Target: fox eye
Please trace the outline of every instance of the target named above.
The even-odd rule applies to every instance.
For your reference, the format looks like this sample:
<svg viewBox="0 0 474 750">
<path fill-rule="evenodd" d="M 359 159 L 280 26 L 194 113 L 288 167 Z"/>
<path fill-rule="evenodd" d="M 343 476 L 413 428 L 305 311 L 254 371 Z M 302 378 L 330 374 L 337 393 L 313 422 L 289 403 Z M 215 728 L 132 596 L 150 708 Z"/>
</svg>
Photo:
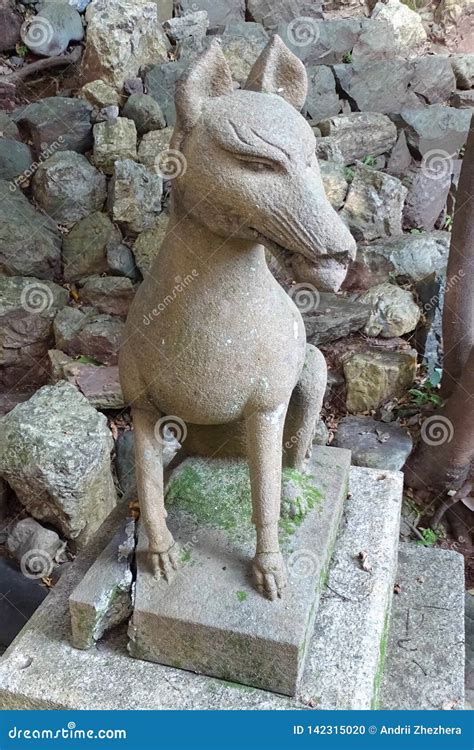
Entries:
<svg viewBox="0 0 474 750">
<path fill-rule="evenodd" d="M 267 162 L 253 161 L 248 161 L 247 166 L 253 171 L 257 172 L 261 172 L 269 170 L 273 171 L 273 166 Z"/>
</svg>

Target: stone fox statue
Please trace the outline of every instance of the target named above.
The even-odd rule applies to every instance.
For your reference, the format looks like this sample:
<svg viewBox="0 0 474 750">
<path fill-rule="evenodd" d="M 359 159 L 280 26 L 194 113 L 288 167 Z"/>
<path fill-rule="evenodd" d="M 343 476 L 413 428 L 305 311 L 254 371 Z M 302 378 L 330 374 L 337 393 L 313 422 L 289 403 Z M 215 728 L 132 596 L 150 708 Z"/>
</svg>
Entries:
<svg viewBox="0 0 474 750">
<path fill-rule="evenodd" d="M 180 151 L 187 168 L 173 182 L 172 210 L 163 244 L 129 311 L 120 358 L 120 377 L 125 399 L 131 406 L 134 425 L 138 494 L 153 570 L 169 580 L 180 561 L 177 546 L 167 526 L 164 501 L 162 443 L 154 431 L 158 420 L 170 415 L 184 421 L 188 432 L 182 448 L 186 455 L 248 456 L 252 497 L 252 520 L 256 527 L 256 553 L 251 566 L 256 589 L 272 600 L 281 595 L 286 579 L 278 537 L 282 462 L 299 470 L 310 448 L 326 385 L 326 365 L 321 352 L 306 343 L 303 321 L 298 309 L 267 269 L 264 246 L 274 251 L 299 253 L 317 266 L 318 259 L 353 257 L 356 243 L 326 198 L 316 158 L 314 132 L 299 112 L 307 96 L 307 80 L 304 67 L 276 35 L 257 59 L 244 89 L 235 91 L 223 52 L 216 40 L 196 62 L 187 77 L 178 84 L 176 99 L 177 121 L 170 148 Z"/>
</svg>

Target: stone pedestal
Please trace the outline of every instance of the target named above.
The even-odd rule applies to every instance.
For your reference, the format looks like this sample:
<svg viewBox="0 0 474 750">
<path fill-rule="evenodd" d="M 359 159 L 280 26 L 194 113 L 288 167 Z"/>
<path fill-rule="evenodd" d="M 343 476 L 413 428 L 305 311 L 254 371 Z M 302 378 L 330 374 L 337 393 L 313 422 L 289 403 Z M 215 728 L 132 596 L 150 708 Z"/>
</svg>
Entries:
<svg viewBox="0 0 474 750">
<path fill-rule="evenodd" d="M 163 579 L 157 581 L 149 568 L 144 530 L 140 532 L 137 556 L 137 574 L 134 611 L 129 630 L 131 656 L 288 695 L 295 695 L 303 669 L 320 597 L 347 493 L 350 451 L 317 447 L 303 476 L 291 470 L 285 471 L 284 484 L 290 484 L 300 503 L 310 508 L 304 516 L 281 519 L 280 539 L 288 571 L 288 584 L 281 600 L 269 601 L 255 591 L 250 580 L 250 563 L 255 551 L 255 532 L 251 523 L 250 488 L 246 463 L 189 459 L 172 478 L 168 490 L 168 525 L 182 549 L 182 567 L 170 585 Z"/>
</svg>

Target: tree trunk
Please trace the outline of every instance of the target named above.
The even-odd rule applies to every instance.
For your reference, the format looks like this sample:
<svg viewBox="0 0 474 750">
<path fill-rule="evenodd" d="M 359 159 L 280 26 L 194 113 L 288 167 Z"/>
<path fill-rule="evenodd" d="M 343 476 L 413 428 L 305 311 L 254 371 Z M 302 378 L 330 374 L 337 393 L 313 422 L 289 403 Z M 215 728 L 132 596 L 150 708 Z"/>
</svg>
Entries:
<svg viewBox="0 0 474 750">
<path fill-rule="evenodd" d="M 446 287 L 443 312 L 443 339 L 444 343 L 443 372 L 441 387 L 443 398 L 449 398 L 459 380 L 474 343 L 474 115 L 471 122 L 457 193 L 446 279 Z"/>
</svg>

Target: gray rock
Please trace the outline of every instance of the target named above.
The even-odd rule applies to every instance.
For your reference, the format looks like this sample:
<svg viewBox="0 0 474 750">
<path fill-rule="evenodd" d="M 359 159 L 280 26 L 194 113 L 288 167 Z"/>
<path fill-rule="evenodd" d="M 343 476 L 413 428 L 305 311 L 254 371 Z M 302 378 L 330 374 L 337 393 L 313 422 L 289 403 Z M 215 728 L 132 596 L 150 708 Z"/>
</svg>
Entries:
<svg viewBox="0 0 474 750">
<path fill-rule="evenodd" d="M 428 232 L 433 230 L 446 206 L 448 195 L 451 187 L 452 169 L 450 160 L 446 159 L 440 168 L 431 168 L 428 162 L 422 165 L 421 169 L 417 169 L 405 175 L 405 184 L 409 185 L 403 213 L 403 229 L 422 229 Z"/>
<path fill-rule="evenodd" d="M 330 67 L 322 65 L 318 66 L 313 66 L 307 69 L 309 86 L 308 90 L 308 94 L 304 109 L 311 120 L 318 122 L 339 113 L 342 108 L 342 103 L 336 91 L 336 82 Z"/>
<path fill-rule="evenodd" d="M 70 6 L 74 8 L 81 13 L 85 11 L 89 4 L 90 4 L 91 0 L 67 0 Z"/>
<path fill-rule="evenodd" d="M 1 137 L 0 140 L 0 180 L 13 180 L 18 177 L 29 172 L 33 159 L 30 148 L 19 141 Z"/>
<path fill-rule="evenodd" d="M 23 23 L 21 30 L 21 38 L 23 42 L 34 54 L 49 57 L 59 55 L 65 51 L 71 41 L 81 41 L 84 36 L 84 32 L 81 17 L 77 10 L 63 0 L 45 0 L 41 5 L 37 14 Z"/>
<path fill-rule="evenodd" d="M 138 77 L 133 77 L 135 78 L 130 78 L 125 81 L 123 87 L 123 91 L 126 96 L 129 96 L 133 94 L 140 94 L 144 93 L 144 87 L 143 83 L 142 78 Z"/>
<path fill-rule="evenodd" d="M 352 164 L 357 160 L 369 155 L 375 156 L 389 151 L 395 143 L 397 138 L 397 132 L 395 127 L 388 117 L 382 114 L 365 112 L 366 113 L 352 113 L 348 115 L 337 115 L 318 123 L 320 129 L 323 136 L 330 136 L 340 149 L 346 164 Z"/>
<path fill-rule="evenodd" d="M 55 531 L 46 528 L 32 518 L 25 518 L 15 523 L 9 530 L 7 542 L 7 548 L 11 555 L 19 561 L 23 572 L 38 578 L 50 576 L 56 563 L 64 560 L 63 555 L 66 545 Z"/>
<path fill-rule="evenodd" d="M 289 22 L 304 18 L 323 19 L 322 2 L 317 0 L 281 0 L 276 3 L 271 0 L 247 0 L 247 9 L 253 21 L 260 23 L 269 31 L 274 31 L 280 24 Z"/>
<path fill-rule="evenodd" d="M 9 560 L 2 556 L 0 560 L 0 618 L 2 625 L 0 629 L 0 646 L 8 647 L 27 623 L 29 619 L 44 600 L 48 594 L 48 589 L 36 579 L 27 577 Z"/>
<path fill-rule="evenodd" d="M 121 239 L 121 234 L 105 213 L 95 212 L 77 222 L 63 241 L 63 256 L 64 278 L 68 281 L 76 281 L 86 276 L 105 273 L 109 268 L 108 254 L 115 248 L 120 247 Z"/>
<path fill-rule="evenodd" d="M 398 178 L 377 171 L 358 163 L 354 170 L 354 174 L 341 215 L 347 223 L 356 240 L 371 240 L 402 234 L 402 212 L 407 190 Z"/>
<path fill-rule="evenodd" d="M 61 224 L 67 224 L 76 222 L 92 213 L 101 209 L 106 197 L 106 178 L 90 164 L 86 157 L 73 151 L 68 151 L 55 154 L 41 164 L 32 179 L 33 195 L 40 206 L 56 221 Z"/>
<path fill-rule="evenodd" d="M 52 386 L 44 386 L 27 401 L 17 406 L 2 419 L 2 437 L 0 443 L 0 472 L 12 487 L 20 501 L 32 516 L 56 526 L 66 538 L 73 540 L 79 548 L 88 541 L 116 504 L 116 495 L 111 471 L 110 454 L 114 443 L 105 417 L 90 406 L 86 399 L 71 385 L 63 382 Z"/>
<path fill-rule="evenodd" d="M 201 39 L 206 36 L 206 33 L 209 26 L 209 17 L 207 11 L 203 10 L 191 12 L 179 17 L 167 20 L 163 25 L 164 30 L 172 43 L 177 44 L 191 38 L 192 40 Z"/>
<path fill-rule="evenodd" d="M 352 50 L 351 61 L 357 62 L 362 61 L 379 61 L 389 58 L 395 58 L 398 54 L 398 44 L 393 27 L 388 21 L 372 19 L 361 19 L 361 32 Z"/>
<path fill-rule="evenodd" d="M 16 45 L 20 40 L 20 30 L 22 22 L 22 17 L 18 12 L 17 8 L 12 0 L 0 0 L 0 26 L 2 30 L 0 41 L 0 52 L 2 53 L 10 50 L 14 50 Z"/>
<path fill-rule="evenodd" d="M 406 134 L 408 145 L 420 156 L 427 155 L 431 152 L 444 152 L 445 158 L 454 157 L 466 141 L 471 117 L 470 110 L 459 109 L 444 106 L 440 104 L 434 104 L 418 109 L 411 109 L 403 110 L 398 119 Z"/>
<path fill-rule="evenodd" d="M 63 366 L 63 373 L 61 379 L 65 379 L 76 387 L 85 397 L 92 406 L 100 410 L 122 409 L 126 407 L 120 385 L 118 367 L 114 365 L 106 367 L 68 360 Z"/>
<path fill-rule="evenodd" d="M 126 430 L 120 433 L 116 441 L 116 469 L 120 490 L 124 498 L 128 501 L 133 499 L 137 492 L 136 485 L 135 464 L 134 441 L 134 433 L 130 430 Z"/>
<path fill-rule="evenodd" d="M 233 80 L 237 82 L 243 87 L 255 62 L 266 45 L 269 38 L 267 33 L 261 24 L 241 21 L 236 21 L 227 24 L 221 39 L 222 50 L 225 56 L 231 72 Z"/>
<path fill-rule="evenodd" d="M 150 66 L 145 73 L 145 86 L 147 93 L 155 99 L 164 114 L 167 126 L 174 126 L 176 122 L 176 112 L 174 103 L 176 83 L 184 74 L 188 66 L 187 62 L 183 60 L 179 60 L 164 64 L 158 64 Z"/>
<path fill-rule="evenodd" d="M 40 279 L 58 279 L 61 273 L 61 236 L 55 223 L 47 216 L 35 210 L 19 188 L 0 180 L 0 272 L 5 275 L 18 276 L 33 276 Z"/>
<path fill-rule="evenodd" d="M 20 140 L 20 136 L 18 128 L 16 124 L 12 118 L 4 111 L 0 111 L 0 133 L 1 137 L 16 140 Z"/>
<path fill-rule="evenodd" d="M 407 172 L 412 163 L 412 157 L 407 145 L 406 138 L 404 130 L 400 130 L 397 140 L 391 151 L 387 166 L 387 172 L 390 174 L 401 177 Z"/>
<path fill-rule="evenodd" d="M 139 274 L 132 251 L 128 246 L 123 243 L 116 244 L 114 243 L 107 248 L 107 262 L 109 273 L 116 276 L 121 276 L 129 278 L 133 281 L 138 280 Z"/>
<path fill-rule="evenodd" d="M 128 99 L 122 111 L 123 117 L 129 118 L 135 122 L 138 135 L 143 135 L 149 132 L 165 128 L 166 122 L 160 107 L 157 103 L 151 96 L 144 94 L 132 94 Z"/>
<path fill-rule="evenodd" d="M 454 551 L 405 543 L 400 546 L 397 579 L 400 592 L 394 595 L 392 613 L 381 694 L 381 708 L 388 710 L 410 710 L 415 705 L 421 710 L 462 710 L 464 706 L 464 669 L 465 659 L 464 636 L 464 560 L 462 555 Z"/>
<path fill-rule="evenodd" d="M 149 271 L 154 259 L 155 258 L 163 240 L 168 226 L 168 216 L 164 213 L 160 215 L 152 228 L 139 234 L 133 246 L 133 252 L 136 263 L 142 275 L 145 276 Z"/>
<path fill-rule="evenodd" d="M 344 58 L 354 47 L 362 28 L 361 21 L 355 18 L 340 18 L 320 20 L 313 18 L 309 17 L 296 18 L 288 23 L 280 23 L 276 30 L 290 49 L 307 65 L 316 65 L 320 64 L 331 65 L 342 62 Z"/>
<path fill-rule="evenodd" d="M 123 224 L 129 230 L 136 233 L 149 229 L 154 225 L 157 217 L 161 212 L 161 199 L 163 187 L 163 180 L 159 175 L 151 173 L 142 165 L 127 159 L 115 162 L 115 172 L 109 187 L 109 205 L 113 220 Z"/>
<path fill-rule="evenodd" d="M 137 133 L 135 124 L 132 120 L 125 118 L 116 118 L 115 120 L 100 122 L 94 125 L 93 133 L 94 137 L 94 147 L 93 156 L 95 164 L 106 174 L 113 174 L 115 161 L 125 159 L 137 159 Z"/>
<path fill-rule="evenodd" d="M 57 315 L 54 321 L 54 334 L 57 348 L 62 350 L 71 356 L 76 357 L 84 355 L 105 365 L 116 365 L 118 361 L 118 353 L 123 332 L 123 323 L 118 317 L 99 313 L 93 310 L 82 311 L 76 308 L 63 308 Z"/>
<path fill-rule="evenodd" d="M 81 582 L 74 590 L 69 599 L 72 635 L 72 644 L 76 649 L 89 649 L 109 630 L 127 620 L 132 613 L 132 589 L 133 577 L 131 567 L 135 546 L 135 522 L 128 517 L 122 523 L 114 537 L 91 567 Z"/>
<path fill-rule="evenodd" d="M 333 445 L 351 450 L 352 465 L 397 471 L 402 468 L 412 449 L 412 440 L 409 434 L 396 423 L 385 423 L 375 420 L 370 417 L 350 416 L 340 420 Z"/>
<path fill-rule="evenodd" d="M 47 352 L 53 341 L 53 332 L 52 321 L 58 310 L 68 303 L 68 294 L 66 290 L 50 281 L 41 280 L 30 277 L 8 277 L 0 275 L 0 386 L 5 389 L 17 388 L 20 382 L 24 390 L 41 385 L 48 381 L 47 360 Z"/>
<path fill-rule="evenodd" d="M 83 153 L 92 146 L 92 126 L 91 119 L 92 107 L 82 99 L 75 99 L 63 97 L 47 97 L 27 106 L 22 112 L 17 121 L 20 128 L 31 141 L 37 155 L 43 154 L 43 159 L 58 151 L 75 151 Z"/>
<path fill-rule="evenodd" d="M 416 346 L 422 357 L 422 361 L 430 378 L 434 373 L 436 369 L 442 369 L 443 346 L 442 323 L 446 274 L 442 272 L 433 273 L 418 281 L 415 287 L 416 293 L 423 313 L 421 321 L 416 330 L 415 341 Z"/>
<path fill-rule="evenodd" d="M 474 87 L 474 53 L 469 54 L 457 54 L 453 55 L 449 58 L 456 80 L 457 87 L 460 89 L 467 90 Z"/>
<path fill-rule="evenodd" d="M 114 87 L 100 79 L 88 82 L 82 88 L 80 93 L 94 108 L 101 109 L 110 105 L 118 106 L 120 103 L 120 98 L 118 93 Z"/>
<path fill-rule="evenodd" d="M 245 0 L 200 0 L 198 7 L 194 0 L 175 0 L 175 14 L 181 17 L 186 15 L 191 12 L 198 10 L 207 12 L 209 19 L 209 24 L 211 28 L 222 27 L 234 21 L 243 21 L 245 17 Z"/>
<path fill-rule="evenodd" d="M 302 310 L 308 341 L 317 346 L 337 340 L 360 330 L 369 321 L 370 307 L 351 300 L 345 297 L 329 293 L 319 293 L 314 310 Z"/>
<path fill-rule="evenodd" d="M 453 107 L 460 108 L 470 108 L 474 107 L 474 90 L 465 91 L 461 90 L 456 90 L 451 98 L 450 103 Z"/>
<path fill-rule="evenodd" d="M 422 46 L 427 41 L 427 35 L 420 16 L 417 12 L 397 0 L 380 0 L 375 6 L 371 18 L 378 21 L 386 22 L 392 27 L 396 43 L 396 52 L 402 55 L 414 52 Z"/>
<path fill-rule="evenodd" d="M 348 98 L 354 102 L 361 112 L 399 113 L 411 100 L 408 89 L 413 75 L 413 67 L 410 62 L 399 58 L 369 61 L 357 60 L 352 64 L 340 64 L 334 66 L 334 72 L 339 85 Z"/>
<path fill-rule="evenodd" d="M 422 100 L 428 104 L 443 103 L 447 102 L 456 87 L 456 82 L 451 63 L 450 58 L 440 55 L 431 55 L 418 58 L 414 63 L 414 75 L 411 82 L 411 88 Z"/>
<path fill-rule="evenodd" d="M 391 398 L 403 395 L 414 381 L 416 374 L 417 355 L 415 351 L 411 349 L 399 351 L 380 350 L 376 348 L 371 348 L 366 351 L 353 353 L 344 360 L 343 364 L 346 383 L 346 406 L 350 413 L 359 413 L 373 410 Z"/>
<path fill-rule="evenodd" d="M 316 156 L 321 165 L 321 161 L 328 161 L 340 164 L 344 164 L 344 158 L 339 146 L 336 138 L 329 136 L 318 136 L 316 133 L 316 128 L 313 127 L 313 132 L 315 132 L 316 138 Z"/>
<path fill-rule="evenodd" d="M 117 276 L 92 276 L 81 281 L 82 285 L 79 292 L 81 301 L 102 313 L 116 315 L 125 318 L 127 314 L 135 293 L 135 289 L 130 279 L 125 277 Z"/>
<path fill-rule="evenodd" d="M 420 317 L 420 310 L 413 297 L 411 292 L 390 283 L 383 283 L 372 288 L 357 298 L 359 302 L 371 308 L 370 316 L 364 328 L 364 333 L 368 336 L 373 337 L 380 336 L 384 338 L 393 338 L 409 333 L 415 329 Z"/>
<path fill-rule="evenodd" d="M 395 273 L 395 269 L 393 263 L 382 255 L 371 251 L 370 246 L 362 245 L 358 248 L 356 258 L 350 264 L 346 278 L 342 286 L 342 290 L 348 292 L 354 292 L 367 290 L 377 285 L 393 279 Z"/>
<path fill-rule="evenodd" d="M 342 206 L 346 197 L 348 189 L 348 183 L 344 168 L 341 163 L 335 163 L 331 161 L 322 161 L 319 165 L 323 184 L 327 197 L 333 207 L 337 210 Z"/>
<path fill-rule="evenodd" d="M 137 76 L 141 67 L 167 61 L 170 44 L 158 20 L 158 9 L 155 0 L 97 0 L 86 10 L 87 33 L 86 46 L 82 63 L 83 78 L 86 82 L 101 79 L 110 84 L 120 92 L 125 80 Z"/>
<path fill-rule="evenodd" d="M 381 255 L 388 259 L 393 265 L 396 276 L 408 278 L 413 281 L 419 281 L 433 272 L 442 270 L 446 268 L 450 241 L 450 233 L 443 231 L 436 231 L 431 233 L 424 233 L 408 234 L 359 248 L 358 257 L 362 260 L 368 259 L 375 254 Z"/>
<path fill-rule="evenodd" d="M 174 128 L 168 127 L 161 130 L 152 131 L 144 135 L 140 143 L 138 150 L 138 161 L 144 165 L 151 172 L 159 173 L 160 169 L 160 155 L 169 150 L 171 138 Z"/>
</svg>

